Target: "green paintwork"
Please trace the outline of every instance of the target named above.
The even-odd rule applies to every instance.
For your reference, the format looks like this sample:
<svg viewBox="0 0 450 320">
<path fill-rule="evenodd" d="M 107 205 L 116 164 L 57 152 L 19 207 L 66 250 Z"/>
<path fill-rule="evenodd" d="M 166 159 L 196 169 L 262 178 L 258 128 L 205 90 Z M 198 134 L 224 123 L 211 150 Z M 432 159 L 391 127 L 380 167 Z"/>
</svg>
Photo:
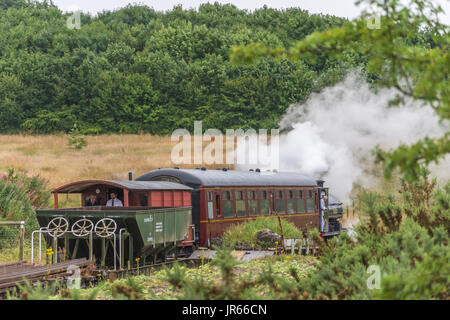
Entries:
<svg viewBox="0 0 450 320">
<path fill-rule="evenodd" d="M 118 235 L 120 229 L 125 228 L 130 234 L 133 239 L 135 249 L 139 252 L 147 252 L 162 245 L 170 244 L 174 245 L 179 243 L 185 239 L 188 233 L 191 222 L 191 207 L 180 207 L 176 208 L 149 209 L 137 210 L 130 210 L 126 208 L 120 210 L 64 209 L 37 210 L 37 217 L 41 227 L 46 227 L 51 219 L 55 217 L 62 216 L 66 218 L 69 222 L 69 230 L 75 221 L 84 217 L 93 221 L 94 225 L 99 220 L 103 218 L 112 218 L 117 224 L 116 235 Z M 74 239 L 74 236 L 69 235 L 69 239 Z"/>
</svg>

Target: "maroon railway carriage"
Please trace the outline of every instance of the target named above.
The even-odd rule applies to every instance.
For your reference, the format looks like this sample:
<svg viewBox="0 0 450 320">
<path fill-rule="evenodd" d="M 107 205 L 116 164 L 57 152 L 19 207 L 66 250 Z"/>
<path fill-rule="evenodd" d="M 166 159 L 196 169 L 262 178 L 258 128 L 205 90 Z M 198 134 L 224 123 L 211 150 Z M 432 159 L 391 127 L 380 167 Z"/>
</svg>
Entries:
<svg viewBox="0 0 450 320">
<path fill-rule="evenodd" d="M 174 182 L 186 185 L 192 188 L 192 218 L 195 226 L 196 244 L 202 246 L 209 246 L 214 238 L 220 237 L 230 225 L 261 217 L 267 217 L 278 215 L 292 222 L 303 231 L 313 228 L 319 228 L 320 219 L 319 214 L 319 195 L 322 185 L 311 178 L 297 173 L 285 172 L 239 171 L 223 169 L 212 170 L 200 169 L 176 169 L 160 169 L 149 172 L 137 178 L 136 181 L 163 181 Z"/>
</svg>

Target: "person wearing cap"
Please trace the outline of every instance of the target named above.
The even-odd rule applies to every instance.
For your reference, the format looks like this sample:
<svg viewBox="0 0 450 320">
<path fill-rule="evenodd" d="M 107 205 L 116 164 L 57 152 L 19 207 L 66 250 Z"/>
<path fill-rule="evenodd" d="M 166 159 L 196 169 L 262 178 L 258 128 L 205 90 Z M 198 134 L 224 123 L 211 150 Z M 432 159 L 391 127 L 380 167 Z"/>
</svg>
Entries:
<svg viewBox="0 0 450 320">
<path fill-rule="evenodd" d="M 115 192 L 111 192 L 110 195 L 110 199 L 107 201 L 106 206 L 115 207 L 123 207 L 123 204 L 120 199 L 117 198 L 117 194 Z"/>
<path fill-rule="evenodd" d="M 325 222 L 324 219 L 324 215 L 326 208 L 326 203 L 327 199 L 328 199 L 326 194 L 323 194 L 323 195 L 320 200 L 320 232 L 324 232 L 324 226 Z"/>
</svg>

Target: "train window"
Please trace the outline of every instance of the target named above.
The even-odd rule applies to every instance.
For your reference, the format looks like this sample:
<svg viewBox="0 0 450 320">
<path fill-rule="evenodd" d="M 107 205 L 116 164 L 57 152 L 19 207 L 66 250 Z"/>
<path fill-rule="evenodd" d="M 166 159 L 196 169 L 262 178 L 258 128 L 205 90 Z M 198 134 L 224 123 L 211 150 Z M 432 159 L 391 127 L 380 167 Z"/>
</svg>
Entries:
<svg viewBox="0 0 450 320">
<path fill-rule="evenodd" d="M 207 192 L 207 199 L 208 201 L 212 201 L 213 199 L 213 192 Z"/>
<path fill-rule="evenodd" d="M 277 191 L 276 194 L 276 209 L 278 214 L 282 214 L 286 213 L 285 203 L 284 198 L 284 192 L 282 191 Z"/>
<path fill-rule="evenodd" d="M 306 209 L 305 204 L 305 199 L 301 198 L 298 198 L 297 201 L 297 212 L 300 213 L 304 213 L 306 212 L 305 207 Z"/>
<path fill-rule="evenodd" d="M 244 217 L 246 216 L 246 212 L 245 201 L 243 198 L 243 192 L 241 191 L 237 191 L 235 192 L 236 202 L 236 213 L 237 217 Z"/>
<path fill-rule="evenodd" d="M 222 200 L 231 200 L 230 192 L 228 191 L 223 191 L 222 194 Z"/>
<path fill-rule="evenodd" d="M 286 202 L 287 202 L 287 213 L 290 214 L 294 214 L 296 212 L 295 207 L 294 191 L 290 190 L 289 192 L 288 190 L 288 198 Z"/>
<path fill-rule="evenodd" d="M 269 202 L 267 194 L 267 191 L 259 191 L 259 193 L 260 201 L 259 199 L 260 205 L 260 214 L 263 215 L 267 216 L 270 215 L 269 206 Z"/>
<path fill-rule="evenodd" d="M 234 217 L 234 213 L 233 202 L 231 198 L 231 192 L 229 191 L 226 191 L 222 192 L 222 205 L 223 217 L 225 218 L 229 218 Z"/>
<path fill-rule="evenodd" d="M 208 201 L 207 203 L 208 215 L 208 219 L 212 219 L 214 218 L 213 203 L 212 201 Z"/>
<path fill-rule="evenodd" d="M 140 206 L 146 206 L 144 207 L 148 206 L 148 194 L 142 193 L 140 194 L 139 195 L 139 200 Z"/>
<path fill-rule="evenodd" d="M 316 212 L 315 211 L 315 201 L 313 197 L 313 193 L 312 191 L 308 191 L 307 193 L 308 197 L 306 200 L 306 208 L 308 213 Z"/>
<path fill-rule="evenodd" d="M 249 191 L 247 192 L 248 200 L 248 207 L 249 215 L 252 216 L 257 216 L 258 214 L 258 203 L 256 199 L 256 192 L 254 191 Z"/>
<path fill-rule="evenodd" d="M 295 193 L 297 193 L 297 198 L 303 198 L 303 191 L 299 190 Z"/>
</svg>

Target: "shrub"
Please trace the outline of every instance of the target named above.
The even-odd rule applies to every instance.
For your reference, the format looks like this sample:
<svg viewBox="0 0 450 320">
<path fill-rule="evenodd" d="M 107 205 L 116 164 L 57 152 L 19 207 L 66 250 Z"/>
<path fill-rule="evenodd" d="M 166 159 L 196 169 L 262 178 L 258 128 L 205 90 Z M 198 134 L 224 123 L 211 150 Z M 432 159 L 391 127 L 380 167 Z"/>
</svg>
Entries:
<svg viewBox="0 0 450 320">
<path fill-rule="evenodd" d="M 224 234 L 223 239 L 226 246 L 244 245 L 254 247 L 266 247 L 268 244 L 260 242 L 256 238 L 256 233 L 264 229 L 268 229 L 280 235 L 281 235 L 279 222 L 277 217 L 259 217 L 254 220 L 231 226 Z M 281 218 L 283 233 L 285 239 L 298 239 L 303 238 L 303 234 L 293 223 Z"/>
<path fill-rule="evenodd" d="M 24 172 L 19 172 L 14 169 L 8 169 L 7 172 L 0 174 L 0 220 L 20 221 L 24 220 L 26 224 L 26 232 L 29 234 L 38 227 L 36 216 L 34 210 L 49 205 L 50 194 L 47 188 L 47 181 L 37 175 L 29 176 Z"/>
</svg>

